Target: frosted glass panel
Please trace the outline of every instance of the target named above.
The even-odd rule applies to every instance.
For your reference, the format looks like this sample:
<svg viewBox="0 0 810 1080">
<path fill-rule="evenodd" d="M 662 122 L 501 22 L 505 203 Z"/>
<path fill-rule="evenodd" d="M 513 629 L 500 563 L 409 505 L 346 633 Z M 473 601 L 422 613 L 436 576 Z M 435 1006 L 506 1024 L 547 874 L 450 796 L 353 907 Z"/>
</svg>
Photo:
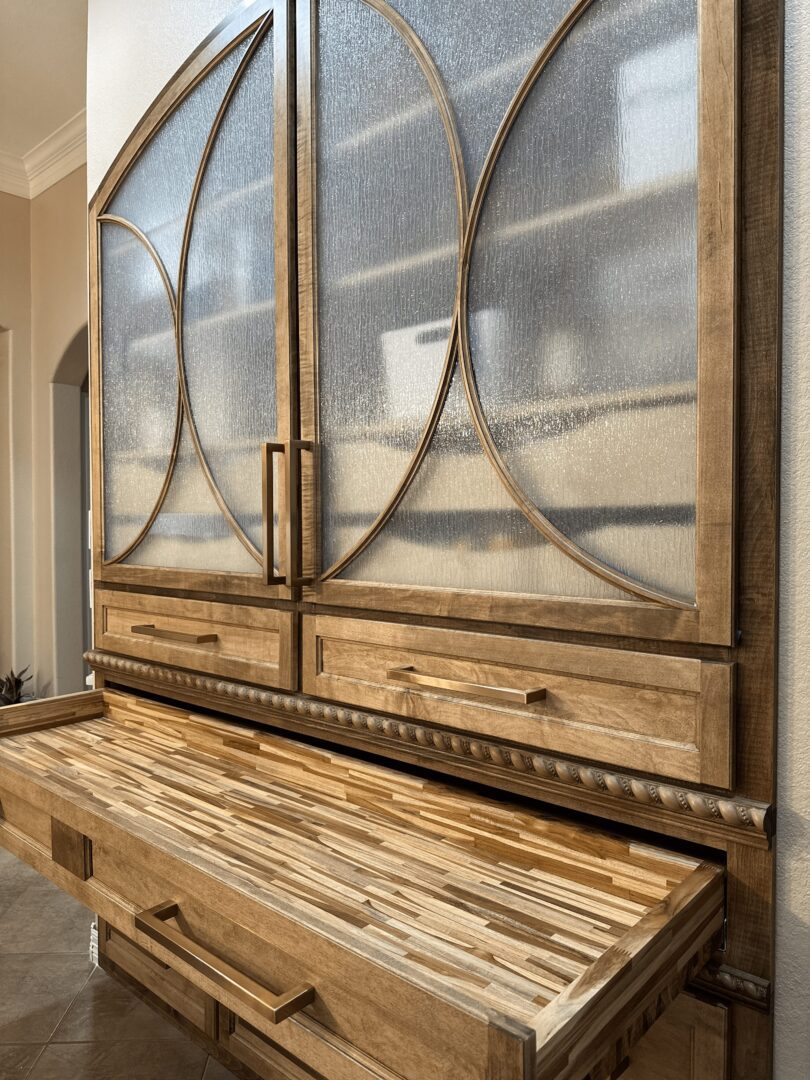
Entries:
<svg viewBox="0 0 810 1080">
<path fill-rule="evenodd" d="M 439 379 L 448 341 L 454 299 L 459 237 L 453 172 L 445 131 L 427 82 L 410 50 L 385 18 L 359 0 L 324 0 L 319 4 L 317 150 L 317 245 L 318 269 L 321 485 L 324 569 L 352 545 L 386 505 L 415 448 Z"/>
<path fill-rule="evenodd" d="M 180 251 L 186 216 L 194 180 L 212 124 L 233 75 L 249 43 L 247 39 L 231 51 L 188 95 L 151 138 L 119 187 L 106 212 L 123 217 L 135 224 L 148 236 L 164 264 L 175 287 L 177 283 Z"/>
<path fill-rule="evenodd" d="M 392 0 L 392 6 L 399 11 L 419 37 L 437 65 L 452 103 L 457 120 L 469 185 L 472 190 L 479 176 L 485 157 L 514 93 L 553 31 L 570 9 L 573 0 L 516 0 L 495 4 L 488 0 L 470 0 L 450 6 L 431 0 Z"/>
<path fill-rule="evenodd" d="M 260 573 L 260 567 L 236 537 L 217 506 L 198 461 L 185 423 L 172 482 L 162 509 L 146 537 L 125 561 L 127 564 L 157 567 L 249 573 Z"/>
<path fill-rule="evenodd" d="M 261 443 L 276 439 L 273 180 L 273 40 L 271 31 L 263 39 L 242 77 L 219 130 L 205 172 L 193 221 L 183 305 L 184 358 L 190 405 L 209 468 L 234 517 L 258 549 L 262 541 Z"/>
<path fill-rule="evenodd" d="M 472 426 L 460 377 L 456 373 L 434 439 L 415 482 L 379 536 L 340 576 L 347 579 L 395 584 L 596 598 L 630 599 L 627 594 L 614 589 L 581 568 L 537 533 L 510 499 L 483 452 Z"/>
<path fill-rule="evenodd" d="M 168 469 L 175 430 L 178 389 L 173 315 L 165 287 L 155 264 L 144 245 L 127 229 L 110 223 L 101 225 L 102 347 L 103 447 L 105 558 L 116 557 L 137 537 L 155 506 Z"/>
<path fill-rule="evenodd" d="M 602 0 L 589 9 L 540 78 L 518 118 L 495 170 L 472 253 L 469 327 L 472 359 L 482 404 L 495 441 L 517 482 L 555 524 L 593 554 L 636 579 L 686 599 L 694 599 L 695 575 L 697 156 L 697 17 L 695 0 Z"/>
</svg>

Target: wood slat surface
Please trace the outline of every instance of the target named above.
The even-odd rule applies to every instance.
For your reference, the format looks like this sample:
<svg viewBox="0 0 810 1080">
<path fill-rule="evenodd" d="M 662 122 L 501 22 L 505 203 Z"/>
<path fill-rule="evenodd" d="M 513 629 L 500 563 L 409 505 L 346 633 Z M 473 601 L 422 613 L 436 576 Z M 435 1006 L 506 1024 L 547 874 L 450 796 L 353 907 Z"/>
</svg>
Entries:
<svg viewBox="0 0 810 1080">
<path fill-rule="evenodd" d="M 442 982 L 484 1005 L 534 1026 L 541 1011 L 699 869 L 696 861 L 368 763 L 269 734 L 106 692 L 105 715 L 68 726 L 3 738 L 1 760 L 63 790 L 89 808 L 130 820 L 134 830 L 168 832 L 199 860 L 293 903 L 305 923 L 309 912 L 355 936 L 361 954 L 364 942 L 412 967 L 440 975 Z"/>
</svg>

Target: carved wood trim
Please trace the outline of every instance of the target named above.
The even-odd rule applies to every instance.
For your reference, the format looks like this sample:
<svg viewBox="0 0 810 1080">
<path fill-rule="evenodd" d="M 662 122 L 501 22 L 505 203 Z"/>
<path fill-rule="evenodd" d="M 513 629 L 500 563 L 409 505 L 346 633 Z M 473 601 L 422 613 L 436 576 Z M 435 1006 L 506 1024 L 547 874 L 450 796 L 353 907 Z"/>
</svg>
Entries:
<svg viewBox="0 0 810 1080">
<path fill-rule="evenodd" d="M 773 832 L 772 806 L 740 797 L 719 795 L 545 753 L 530 752 L 522 748 L 419 723 L 376 714 L 296 694 L 267 689 L 146 663 L 95 650 L 85 653 L 85 659 L 95 669 L 120 673 L 160 684 L 187 688 L 205 695 L 261 707 L 316 721 L 327 738 L 329 726 L 371 735 L 378 742 L 403 742 L 451 756 L 525 774 L 555 785 L 583 788 L 593 794 L 653 808 L 770 840 Z"/>
<path fill-rule="evenodd" d="M 771 997 L 771 983 L 767 980 L 722 964 L 714 963 L 704 968 L 693 983 L 696 989 L 706 991 L 722 998 L 741 1002 L 767 1011 L 770 1007 Z"/>
</svg>

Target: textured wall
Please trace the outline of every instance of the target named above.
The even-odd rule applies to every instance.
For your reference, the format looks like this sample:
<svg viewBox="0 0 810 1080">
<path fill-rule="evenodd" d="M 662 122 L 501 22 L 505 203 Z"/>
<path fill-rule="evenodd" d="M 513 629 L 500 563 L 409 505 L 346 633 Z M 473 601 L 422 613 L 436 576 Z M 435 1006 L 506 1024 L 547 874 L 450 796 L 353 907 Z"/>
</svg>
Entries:
<svg viewBox="0 0 810 1080">
<path fill-rule="evenodd" d="M 810 7 L 805 0 L 786 0 L 784 306 L 782 519 L 779 783 L 777 918 L 777 997 L 776 1080 L 806 1080 L 810 1073 L 810 780 L 810 658 L 807 653 L 810 636 L 810 95 Z"/>
</svg>

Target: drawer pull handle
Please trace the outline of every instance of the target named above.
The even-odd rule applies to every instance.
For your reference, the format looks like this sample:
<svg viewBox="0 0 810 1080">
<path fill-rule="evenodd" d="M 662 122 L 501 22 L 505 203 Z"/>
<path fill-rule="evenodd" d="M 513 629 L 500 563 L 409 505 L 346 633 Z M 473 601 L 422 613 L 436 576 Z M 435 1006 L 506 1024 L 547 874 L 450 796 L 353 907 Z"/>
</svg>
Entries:
<svg viewBox="0 0 810 1080">
<path fill-rule="evenodd" d="M 412 665 L 387 670 L 387 679 L 412 686 L 419 686 L 434 689 L 447 690 L 493 701 L 514 703 L 527 705 L 544 700 L 546 696 L 546 688 L 539 687 L 522 690 L 443 678 L 419 672 Z"/>
<path fill-rule="evenodd" d="M 135 928 L 202 974 L 216 985 L 226 990 L 271 1023 L 278 1024 L 314 1001 L 315 991 L 311 985 L 302 985 L 288 992 L 276 995 L 167 923 L 171 919 L 179 916 L 179 905 L 174 902 L 167 902 L 135 914 Z"/>
<path fill-rule="evenodd" d="M 218 635 L 214 633 L 198 634 L 188 633 L 167 629 L 159 628 L 152 624 L 134 625 L 129 628 L 131 633 L 172 641 L 194 644 L 203 644 L 218 642 Z"/>
</svg>

